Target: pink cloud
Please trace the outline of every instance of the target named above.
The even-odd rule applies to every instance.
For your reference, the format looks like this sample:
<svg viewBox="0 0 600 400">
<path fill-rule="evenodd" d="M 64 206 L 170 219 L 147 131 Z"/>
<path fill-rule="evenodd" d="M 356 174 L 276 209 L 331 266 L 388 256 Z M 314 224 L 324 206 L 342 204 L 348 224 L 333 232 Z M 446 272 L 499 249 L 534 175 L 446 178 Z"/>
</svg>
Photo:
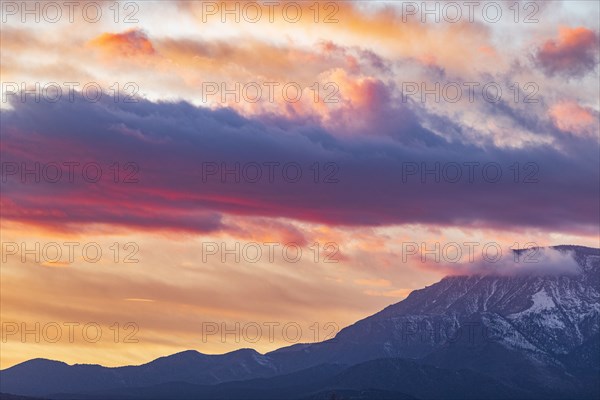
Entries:
<svg viewBox="0 0 600 400">
<path fill-rule="evenodd" d="M 563 74 L 569 76 L 583 76 L 588 72 L 594 70 L 598 63 L 598 33 L 584 27 L 571 28 L 567 27 L 561 27 L 559 31 L 558 39 L 550 39 L 545 42 L 538 51 L 535 57 L 537 62 L 542 68 L 547 75 Z"/>
<path fill-rule="evenodd" d="M 566 101 L 555 104 L 550 108 L 549 113 L 555 126 L 562 131 L 569 132 L 579 135 L 596 137 L 599 130 L 599 117 L 598 112 L 588 107 L 584 107 L 573 101 Z"/>
</svg>

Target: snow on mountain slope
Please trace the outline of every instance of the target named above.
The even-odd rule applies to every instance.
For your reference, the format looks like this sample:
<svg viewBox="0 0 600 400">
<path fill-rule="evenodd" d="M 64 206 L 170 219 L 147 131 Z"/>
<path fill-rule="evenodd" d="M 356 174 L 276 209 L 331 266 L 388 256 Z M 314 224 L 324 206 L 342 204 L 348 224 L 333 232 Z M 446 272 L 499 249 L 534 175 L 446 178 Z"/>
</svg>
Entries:
<svg viewBox="0 0 600 400">
<path fill-rule="evenodd" d="M 425 334 L 436 321 L 443 324 L 439 329 L 442 336 L 448 331 L 447 340 L 457 328 L 457 321 L 482 320 L 480 334 L 486 339 L 497 341 L 510 348 L 535 349 L 553 355 L 564 354 L 582 344 L 600 331 L 600 290 L 595 284 L 600 273 L 600 250 L 577 247 L 560 246 L 558 251 L 572 251 L 581 269 L 575 274 L 526 275 L 504 276 L 491 275 L 483 276 L 458 276 L 448 277 L 429 287 L 412 292 L 407 299 L 391 306 L 363 321 L 382 323 L 387 320 L 393 321 L 396 327 L 414 326 Z"/>
</svg>

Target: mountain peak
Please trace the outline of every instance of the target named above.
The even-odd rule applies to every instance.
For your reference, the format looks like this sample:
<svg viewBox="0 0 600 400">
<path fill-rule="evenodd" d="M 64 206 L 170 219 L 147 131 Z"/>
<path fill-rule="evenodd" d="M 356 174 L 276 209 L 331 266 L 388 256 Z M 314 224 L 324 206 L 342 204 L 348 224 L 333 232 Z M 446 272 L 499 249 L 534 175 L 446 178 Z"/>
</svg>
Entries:
<svg viewBox="0 0 600 400">
<path fill-rule="evenodd" d="M 243 349 L 239 349 L 223 354 L 226 356 L 254 356 L 256 355 L 261 356 L 263 355 L 254 349 L 250 348 L 241 348 Z"/>
<path fill-rule="evenodd" d="M 70 365 L 61 361 L 53 360 L 42 358 L 35 358 L 16 365 L 10 368 L 17 368 L 15 367 L 24 368 L 52 368 L 66 366 Z"/>
</svg>

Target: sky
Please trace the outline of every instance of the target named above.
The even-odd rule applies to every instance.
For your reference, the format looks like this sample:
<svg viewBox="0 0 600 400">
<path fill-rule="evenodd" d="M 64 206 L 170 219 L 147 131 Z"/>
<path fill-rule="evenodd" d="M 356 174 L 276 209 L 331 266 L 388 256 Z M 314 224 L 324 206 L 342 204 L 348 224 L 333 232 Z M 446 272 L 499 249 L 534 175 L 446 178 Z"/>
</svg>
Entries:
<svg viewBox="0 0 600 400">
<path fill-rule="evenodd" d="M 262 352 L 297 343 L 320 341 L 449 274 L 476 273 L 482 264 L 495 264 L 493 270 L 504 274 L 526 261 L 557 267 L 570 261 L 534 250 L 517 260 L 509 249 L 570 244 L 600 247 L 599 2 L 588 1 L 409 2 L 346 1 L 252 2 L 153 1 L 1 2 L 1 231 L 2 253 L 0 305 L 2 330 L 0 369 L 35 357 L 113 366 L 144 363 L 158 357 L 190 349 L 213 355 L 248 347 Z"/>
</svg>

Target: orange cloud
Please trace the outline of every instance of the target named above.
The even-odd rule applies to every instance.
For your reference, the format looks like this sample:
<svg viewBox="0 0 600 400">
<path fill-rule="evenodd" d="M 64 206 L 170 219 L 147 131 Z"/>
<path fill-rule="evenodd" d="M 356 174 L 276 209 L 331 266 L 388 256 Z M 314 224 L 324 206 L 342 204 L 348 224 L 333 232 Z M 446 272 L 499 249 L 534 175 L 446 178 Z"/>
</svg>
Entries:
<svg viewBox="0 0 600 400">
<path fill-rule="evenodd" d="M 155 53 L 155 50 L 151 42 L 143 31 L 135 29 L 132 29 L 122 33 L 104 33 L 91 41 L 90 44 L 97 47 L 114 56 L 124 56 L 129 57 L 143 55 L 151 55 Z"/>
<path fill-rule="evenodd" d="M 383 291 L 379 291 L 369 290 L 364 292 L 367 296 L 382 297 L 390 297 L 395 298 L 399 301 L 407 297 L 414 289 L 396 289 L 394 290 Z"/>
<path fill-rule="evenodd" d="M 389 280 L 383 279 L 357 279 L 353 281 L 359 285 L 364 286 L 383 287 L 387 287 L 391 286 L 391 282 Z"/>
</svg>

